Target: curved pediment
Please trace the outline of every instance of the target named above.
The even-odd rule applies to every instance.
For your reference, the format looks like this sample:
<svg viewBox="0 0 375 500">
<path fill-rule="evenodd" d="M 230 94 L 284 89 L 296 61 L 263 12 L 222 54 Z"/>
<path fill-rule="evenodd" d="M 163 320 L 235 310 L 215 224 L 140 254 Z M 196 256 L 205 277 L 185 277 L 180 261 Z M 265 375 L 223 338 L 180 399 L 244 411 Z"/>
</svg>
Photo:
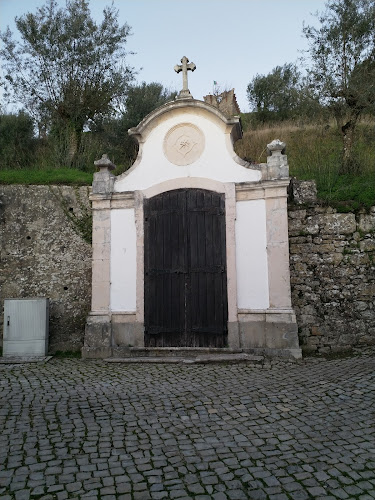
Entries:
<svg viewBox="0 0 375 500">
<path fill-rule="evenodd" d="M 233 148 L 234 142 L 241 137 L 241 127 L 239 117 L 228 118 L 217 108 L 202 101 L 191 99 L 177 99 L 158 108 L 143 119 L 138 126 L 129 130 L 129 134 L 133 136 L 139 143 L 139 151 L 136 161 L 128 171 L 116 178 L 114 192 L 130 191 L 146 189 L 156 184 L 176 178 L 192 177 L 207 178 L 222 182 L 258 182 L 261 178 L 260 167 L 249 164 L 237 156 Z"/>
<path fill-rule="evenodd" d="M 177 99 L 177 100 L 169 102 L 158 108 L 150 113 L 140 122 L 138 126 L 129 129 L 128 133 L 135 138 L 138 142 L 142 142 L 142 140 L 147 133 L 148 130 L 153 127 L 153 122 L 160 119 L 164 114 L 188 108 L 195 109 L 204 110 L 213 115 L 226 126 L 233 129 L 234 142 L 242 137 L 242 132 L 239 117 L 235 117 L 229 118 L 222 113 L 218 108 L 199 100 L 191 99 Z"/>
</svg>

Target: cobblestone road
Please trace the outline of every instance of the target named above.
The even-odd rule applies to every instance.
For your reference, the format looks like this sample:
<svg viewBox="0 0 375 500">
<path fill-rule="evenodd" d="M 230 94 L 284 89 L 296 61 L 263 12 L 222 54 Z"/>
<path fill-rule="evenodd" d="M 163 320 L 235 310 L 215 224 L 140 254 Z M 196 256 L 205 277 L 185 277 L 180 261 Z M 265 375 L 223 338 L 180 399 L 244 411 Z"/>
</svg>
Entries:
<svg viewBox="0 0 375 500">
<path fill-rule="evenodd" d="M 375 356 L 340 360 L 277 365 L 263 368 L 244 365 L 133 365 L 106 363 L 102 361 L 64 360 L 53 359 L 45 364 L 0 365 L 1 399 L 0 426 L 0 496 L 3 500 L 84 498 L 101 499 L 246 499 L 301 500 L 309 498 L 366 500 L 375 498 Z"/>
</svg>

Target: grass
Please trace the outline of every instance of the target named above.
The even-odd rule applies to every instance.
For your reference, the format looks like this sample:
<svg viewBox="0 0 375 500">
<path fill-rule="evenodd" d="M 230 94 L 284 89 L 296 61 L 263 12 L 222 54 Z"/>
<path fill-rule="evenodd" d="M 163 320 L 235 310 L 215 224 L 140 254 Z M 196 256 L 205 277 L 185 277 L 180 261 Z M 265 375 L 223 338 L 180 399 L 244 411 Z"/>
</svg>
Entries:
<svg viewBox="0 0 375 500">
<path fill-rule="evenodd" d="M 266 162 L 267 157 L 266 145 L 274 139 L 278 138 L 286 143 L 290 175 L 303 180 L 316 180 L 319 199 L 334 206 L 341 211 L 357 210 L 362 207 L 367 208 L 375 205 L 375 144 L 374 121 L 363 122 L 358 125 L 353 156 L 359 173 L 355 175 L 339 175 L 342 143 L 340 134 L 334 124 L 312 124 L 284 123 L 254 127 L 250 124 L 242 139 L 236 143 L 235 148 L 238 155 L 251 161 L 258 163 Z"/>
<path fill-rule="evenodd" d="M 290 175 L 302 180 L 316 180 L 319 199 L 343 212 L 356 211 L 362 208 L 368 208 L 375 205 L 375 140 L 374 119 L 363 120 L 357 127 L 353 156 L 359 173 L 355 175 L 339 175 L 341 157 L 342 140 L 335 124 L 325 122 L 313 124 L 295 121 L 272 124 L 255 125 L 250 113 L 241 118 L 245 130 L 243 138 L 234 145 L 239 156 L 255 163 L 263 163 L 267 161 L 267 144 L 277 137 L 286 143 Z M 92 171 L 86 171 L 69 168 L 49 168 L 43 163 L 38 168 L 22 169 L 0 169 L 0 184 L 36 184 L 43 185 L 54 184 L 77 185 L 91 185 L 93 177 Z M 89 166 L 86 170 L 94 169 L 91 159 L 84 164 Z M 122 173 L 124 167 L 118 167 L 114 174 Z"/>
<path fill-rule="evenodd" d="M 366 176 L 365 175 L 357 176 L 346 175 L 340 176 L 330 185 L 324 185 L 323 181 L 320 190 L 318 193 L 321 199 L 325 201 L 335 208 L 340 212 L 355 212 L 362 208 L 369 208 L 375 205 L 375 176 L 373 172 L 372 175 Z"/>
<path fill-rule="evenodd" d="M 94 174 L 70 168 L 61 168 L 59 169 L 28 169 L 6 170 L 0 170 L 0 184 L 12 184 L 45 185 L 54 185 L 58 184 L 71 185 L 91 185 Z"/>
</svg>

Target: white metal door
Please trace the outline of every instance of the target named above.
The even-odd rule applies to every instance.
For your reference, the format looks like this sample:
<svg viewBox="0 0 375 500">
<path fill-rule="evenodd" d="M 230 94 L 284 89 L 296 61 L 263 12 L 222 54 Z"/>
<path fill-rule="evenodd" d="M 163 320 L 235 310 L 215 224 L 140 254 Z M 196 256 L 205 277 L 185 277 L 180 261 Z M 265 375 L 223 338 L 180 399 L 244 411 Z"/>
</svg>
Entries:
<svg viewBox="0 0 375 500">
<path fill-rule="evenodd" d="M 46 355 L 48 347 L 48 299 L 44 298 L 37 298 L 33 299 L 4 299 L 4 324 L 3 347 L 3 356 L 19 356 Z"/>
</svg>

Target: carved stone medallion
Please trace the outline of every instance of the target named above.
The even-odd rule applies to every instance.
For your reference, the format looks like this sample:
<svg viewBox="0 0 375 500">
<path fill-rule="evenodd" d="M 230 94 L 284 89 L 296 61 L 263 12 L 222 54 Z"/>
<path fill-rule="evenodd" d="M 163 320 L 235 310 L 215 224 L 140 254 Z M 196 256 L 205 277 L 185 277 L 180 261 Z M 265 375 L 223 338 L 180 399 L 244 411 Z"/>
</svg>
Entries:
<svg viewBox="0 0 375 500">
<path fill-rule="evenodd" d="M 199 158 L 203 152 L 205 140 L 202 132 L 199 128 L 192 124 L 184 123 L 176 126 L 169 130 L 164 139 L 164 154 L 170 162 L 176 165 L 183 166 L 191 164 Z"/>
</svg>

